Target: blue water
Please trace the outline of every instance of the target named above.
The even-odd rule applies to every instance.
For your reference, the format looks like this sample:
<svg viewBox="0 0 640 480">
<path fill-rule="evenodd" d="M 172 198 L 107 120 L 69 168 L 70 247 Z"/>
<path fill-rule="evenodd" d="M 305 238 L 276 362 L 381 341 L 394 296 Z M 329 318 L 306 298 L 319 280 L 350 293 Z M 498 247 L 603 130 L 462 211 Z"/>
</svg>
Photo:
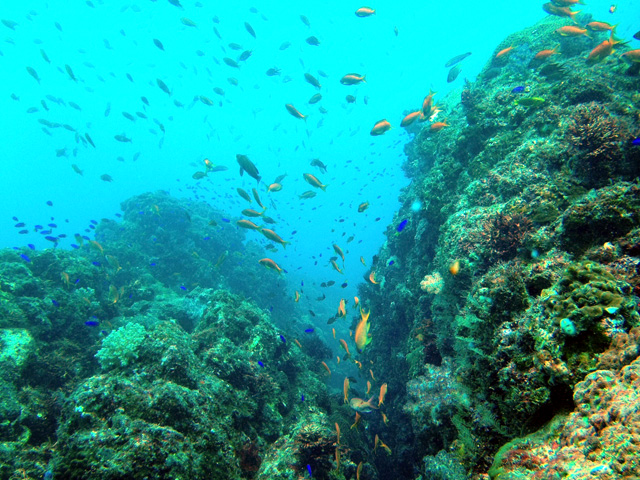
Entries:
<svg viewBox="0 0 640 480">
<path fill-rule="evenodd" d="M 248 205 L 236 193 L 237 186 L 249 191 L 257 182 L 239 174 L 235 154 L 247 154 L 268 184 L 278 175 L 287 173 L 281 192 L 266 194 L 264 185 L 259 186 L 269 214 L 279 222 L 273 228 L 292 245 L 269 256 L 286 269 L 292 292 L 304 282 L 306 290 L 299 304 L 304 312 L 323 291 L 316 284 L 329 280 L 348 283 L 348 288 L 327 290 L 326 310 L 333 311 L 341 297 L 351 298 L 369 269 L 358 260 L 362 256 L 368 265 L 385 240 L 384 229 L 405 219 L 394 218 L 399 192 L 408 182 L 400 167 L 405 158 L 403 147 L 412 137 L 398 126 L 405 113 L 417 109 L 430 89 L 437 91 L 436 103 L 477 75 L 504 37 L 544 18 L 541 2 L 477 2 L 381 1 L 371 5 L 378 12 L 365 19 L 353 14 L 360 4 L 344 2 L 214 2 L 182 1 L 181 9 L 164 0 L 129 2 L 97 1 L 73 2 L 59 1 L 4 2 L 0 18 L 18 23 L 13 30 L 1 23 L 0 61 L 2 65 L 0 196 L 0 247 L 20 247 L 32 242 L 39 250 L 52 246 L 32 229 L 35 224 L 57 223 L 56 234 L 67 233 L 57 248 L 68 248 L 76 232 L 83 233 L 91 219 L 115 218 L 120 202 L 136 194 L 161 189 L 176 196 L 209 202 L 235 220 Z M 611 3 L 593 0 L 584 9 L 611 23 L 620 23 L 617 33 L 628 39 L 638 28 L 633 1 L 618 4 L 614 14 L 607 13 Z M 311 200 L 299 200 L 298 195 L 311 188 L 302 178 L 303 172 L 316 174 L 329 187 Z M 469 50 L 474 53 L 462 63 L 462 74 L 448 85 L 446 60 Z M 343 276 L 329 266 L 333 243 L 340 245 L 347 255 Z M 193 172 L 204 170 L 203 159 L 230 168 L 199 181 L 192 180 Z M 349 71 L 366 75 L 367 82 L 356 86 L 342 86 L 338 80 Z M 386 117 L 395 128 L 377 138 L 368 134 L 376 121 Z M 224 64 L 223 57 L 235 59 L 246 49 L 253 54 L 236 69 Z M 308 117 L 304 120 L 293 118 L 284 108 L 289 102 Z M 305 82 L 304 73 L 311 73 L 323 83 L 320 90 Z M 316 157 L 329 167 L 325 175 L 308 164 Z M 13 216 L 26 223 L 29 234 L 19 235 Z M 38 119 L 70 126 L 46 129 Z M 248 232 L 246 238 L 266 244 L 260 233 Z M 308 99 L 319 91 L 322 101 L 309 106 Z M 159 78 L 172 90 L 170 96 L 157 86 Z M 358 204 L 368 201 L 371 206 L 363 213 L 357 213 Z M 314 35 L 321 45 L 312 47 L 304 40 Z M 266 76 L 267 69 L 279 67 L 280 76 Z M 131 143 L 116 142 L 115 135 L 127 135 Z M 39 83 L 26 71 L 29 66 L 37 72 Z M 256 39 L 247 32 L 245 21 L 256 31 Z M 356 104 L 348 104 L 345 95 L 355 95 Z M 211 107 L 198 99 L 202 95 L 212 100 Z M 88 132 L 96 148 L 82 139 Z M 113 183 L 100 180 L 103 174 L 111 175 Z M 231 50 L 229 43 L 241 44 L 242 50 Z M 153 39 L 162 41 L 164 52 L 154 44 Z M 196 26 L 186 26 L 182 19 L 189 18 Z M 134 116 L 135 122 L 123 117 L 123 111 Z M 72 169 L 72 163 L 83 171 L 81 176 Z M 224 96 L 214 92 L 215 86 L 224 90 Z M 75 82 L 65 68 L 72 69 Z M 456 93 L 448 101 L 458 102 Z M 309 28 L 300 16 L 308 18 Z"/>
</svg>

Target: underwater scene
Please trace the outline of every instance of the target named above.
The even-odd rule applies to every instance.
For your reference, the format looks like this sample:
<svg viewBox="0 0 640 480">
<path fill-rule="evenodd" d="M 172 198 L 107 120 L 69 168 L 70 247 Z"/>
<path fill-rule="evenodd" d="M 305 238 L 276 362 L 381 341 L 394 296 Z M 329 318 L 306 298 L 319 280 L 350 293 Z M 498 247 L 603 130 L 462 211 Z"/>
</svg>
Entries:
<svg viewBox="0 0 640 480">
<path fill-rule="evenodd" d="M 373 3 L 174 0 L 4 1 L 0 13 L 2 159 L 0 163 L 0 479 L 393 480 L 640 480 L 640 6 L 636 0 L 545 0 L 475 2 L 387 1 Z"/>
</svg>

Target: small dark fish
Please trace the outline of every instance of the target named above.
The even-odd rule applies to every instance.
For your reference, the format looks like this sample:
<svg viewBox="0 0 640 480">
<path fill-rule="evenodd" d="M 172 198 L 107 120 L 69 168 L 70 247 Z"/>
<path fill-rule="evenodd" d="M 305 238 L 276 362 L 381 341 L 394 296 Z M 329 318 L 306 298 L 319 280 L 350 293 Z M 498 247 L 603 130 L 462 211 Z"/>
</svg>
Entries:
<svg viewBox="0 0 640 480">
<path fill-rule="evenodd" d="M 451 83 L 456 80 L 456 79 L 461 71 L 461 67 L 459 65 L 452 68 L 451 68 L 448 74 L 447 79 L 447 83 Z"/>
<path fill-rule="evenodd" d="M 28 263 L 32 262 L 31 261 L 30 259 L 27 255 L 23 254 L 20 254 L 20 257 Z"/>
<path fill-rule="evenodd" d="M 348 285 L 347 281 L 346 283 L 345 281 L 342 285 L 341 283 L 341 288 L 346 288 Z"/>
<path fill-rule="evenodd" d="M 633 35 L 633 38 L 637 40 L 640 40 L 640 31 L 637 32 L 637 33 Z"/>
<path fill-rule="evenodd" d="M 304 76 L 305 80 L 312 85 L 317 88 L 321 88 L 321 84 L 320 83 L 316 77 L 309 73 L 305 73 Z"/>
<path fill-rule="evenodd" d="M 282 342 L 286 344 L 286 338 L 282 335 L 280 333 L 279 337 Z"/>
<path fill-rule="evenodd" d="M 322 99 L 322 95 L 320 93 L 316 93 L 309 99 L 308 103 L 310 104 L 314 104 L 318 102 Z"/>
<path fill-rule="evenodd" d="M 239 58 L 239 61 L 245 61 L 251 56 L 252 52 L 251 50 L 247 50 L 243 51 Z"/>
<path fill-rule="evenodd" d="M 310 22 L 308 18 L 304 15 L 300 15 L 300 18 L 303 23 L 308 27 L 310 27 Z"/>
<path fill-rule="evenodd" d="M 43 237 L 48 241 L 52 242 L 57 244 L 58 240 L 58 238 L 56 237 L 48 236 Z"/>
<path fill-rule="evenodd" d="M 15 223 L 14 227 L 19 228 L 25 227 L 25 223 L 23 222 L 21 222 L 16 224 Z"/>
<path fill-rule="evenodd" d="M 246 29 L 249 34 L 255 38 L 256 38 L 256 34 L 254 30 L 251 25 L 247 22 L 244 22 L 245 29 Z"/>
<path fill-rule="evenodd" d="M 265 367 L 264 363 L 261 361 L 259 361 L 257 362 L 260 367 L 263 368 Z"/>
<path fill-rule="evenodd" d="M 402 232 L 406 226 L 408 222 L 408 220 L 406 219 L 402 221 L 401 222 L 396 228 L 397 232 Z"/>
<path fill-rule="evenodd" d="M 640 137 L 637 138 L 632 141 L 632 145 L 639 146 L 640 146 Z"/>
<path fill-rule="evenodd" d="M 231 67 L 235 68 L 239 68 L 239 64 L 234 60 L 228 57 L 224 57 L 223 59 L 224 63 Z"/>
<path fill-rule="evenodd" d="M 99 326 L 99 322 L 94 320 L 89 320 L 84 322 L 85 325 L 91 327 L 95 327 Z"/>
<path fill-rule="evenodd" d="M 523 93 L 525 90 L 525 86 L 517 86 L 510 92 L 515 94 L 519 93 Z"/>
<path fill-rule="evenodd" d="M 318 297 L 317 296 L 316 301 L 322 301 L 326 299 L 326 294 L 324 294 L 320 297 Z M 315 316 L 315 315 L 316 314 L 312 315 Z"/>
<path fill-rule="evenodd" d="M 161 79 L 157 78 L 157 84 L 159 88 L 169 95 L 171 94 L 170 90 L 166 84 Z"/>
<path fill-rule="evenodd" d="M 157 39 L 153 39 L 153 42 L 156 47 L 163 51 L 164 51 L 164 47 L 161 41 Z"/>
<path fill-rule="evenodd" d="M 329 318 L 327 322 L 328 325 L 334 324 L 337 319 L 337 318 L 338 317 L 334 316 L 330 318 Z"/>
<path fill-rule="evenodd" d="M 308 310 L 310 315 L 313 317 L 317 316 L 316 315 L 312 310 Z"/>
<path fill-rule="evenodd" d="M 305 329 L 304 332 L 307 333 L 313 333 L 314 331 L 314 329 L 312 328 L 307 328 L 309 329 Z"/>
<path fill-rule="evenodd" d="M 328 281 L 326 284 L 327 287 L 330 287 L 334 285 L 335 283 L 335 281 L 331 280 L 332 281 Z"/>
<path fill-rule="evenodd" d="M 279 48 L 281 51 L 284 50 L 285 50 L 291 46 L 291 43 L 287 41 L 286 41 L 282 43 Z"/>
<path fill-rule="evenodd" d="M 446 62 L 445 65 L 446 68 L 451 67 L 455 65 L 463 60 L 472 54 L 472 52 L 466 52 L 466 53 L 455 56 Z"/>
<path fill-rule="evenodd" d="M 320 41 L 315 36 L 311 36 L 306 39 L 306 43 L 312 46 L 318 46 L 320 45 Z"/>
</svg>

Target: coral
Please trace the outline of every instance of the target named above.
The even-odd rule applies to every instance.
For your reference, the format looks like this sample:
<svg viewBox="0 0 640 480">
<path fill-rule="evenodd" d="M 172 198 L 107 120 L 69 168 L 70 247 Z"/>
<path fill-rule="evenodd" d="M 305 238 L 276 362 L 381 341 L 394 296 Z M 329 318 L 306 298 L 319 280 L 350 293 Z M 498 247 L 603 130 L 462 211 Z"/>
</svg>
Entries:
<svg viewBox="0 0 640 480">
<path fill-rule="evenodd" d="M 589 187 L 596 187 L 606 185 L 614 174 L 620 170 L 620 165 L 624 158 L 623 142 L 631 136 L 628 126 L 624 121 L 611 115 L 607 108 L 594 102 L 578 105 L 573 112 L 567 128 L 567 134 L 574 156 L 572 163 L 572 172 Z"/>
<path fill-rule="evenodd" d="M 504 446 L 496 456 L 494 464 L 489 473 L 493 480 L 504 480 L 515 478 L 547 479 L 568 477 L 579 480 L 595 478 L 636 478 L 640 471 L 640 415 L 637 406 L 640 401 L 640 359 L 636 359 L 617 373 L 607 370 L 598 370 L 589 374 L 575 386 L 573 398 L 577 409 L 567 417 L 557 417 L 549 427 L 525 439 L 519 439 Z"/>
<path fill-rule="evenodd" d="M 146 330 L 142 325 L 130 322 L 109 334 L 103 341 L 102 347 L 96 355 L 103 369 L 107 370 L 112 368 L 125 367 L 138 358 L 138 349 L 145 338 L 146 334 Z"/>
<path fill-rule="evenodd" d="M 443 279 L 439 272 L 435 272 L 432 274 L 426 275 L 420 283 L 420 287 L 422 290 L 432 294 L 439 294 L 442 290 L 444 283 Z"/>
</svg>

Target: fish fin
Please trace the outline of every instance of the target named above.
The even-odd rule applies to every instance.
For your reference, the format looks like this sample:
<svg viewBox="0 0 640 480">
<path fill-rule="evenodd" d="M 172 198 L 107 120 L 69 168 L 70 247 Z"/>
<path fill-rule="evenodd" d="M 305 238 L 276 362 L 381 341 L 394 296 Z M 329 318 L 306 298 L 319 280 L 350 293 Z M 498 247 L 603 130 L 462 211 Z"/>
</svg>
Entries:
<svg viewBox="0 0 640 480">
<path fill-rule="evenodd" d="M 241 166 L 240 168 L 239 173 L 242 178 L 244 170 Z"/>
</svg>

